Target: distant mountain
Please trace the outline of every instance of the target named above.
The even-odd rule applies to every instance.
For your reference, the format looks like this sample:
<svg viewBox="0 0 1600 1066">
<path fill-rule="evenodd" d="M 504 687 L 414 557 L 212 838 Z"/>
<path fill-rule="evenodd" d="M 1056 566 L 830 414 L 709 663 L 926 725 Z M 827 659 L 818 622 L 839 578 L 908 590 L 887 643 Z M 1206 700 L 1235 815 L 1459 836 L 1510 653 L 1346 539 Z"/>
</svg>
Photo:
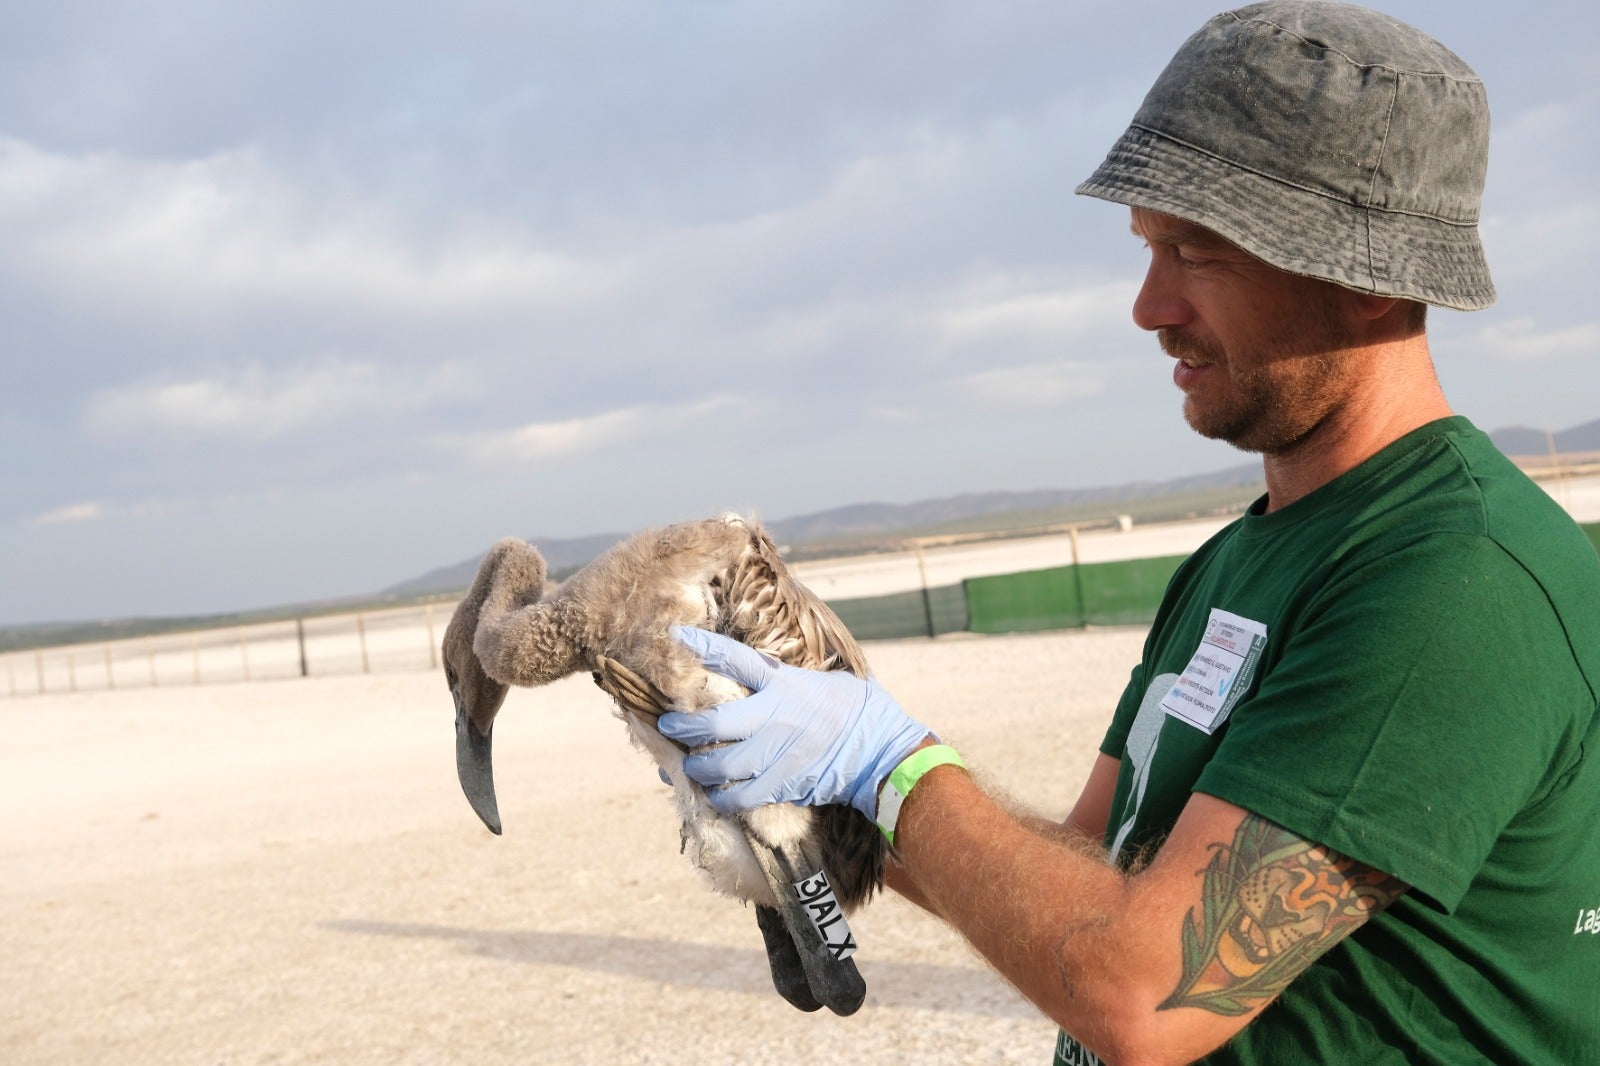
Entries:
<svg viewBox="0 0 1600 1066">
<path fill-rule="evenodd" d="M 907 537 L 950 533 L 1005 534 L 1042 527 L 1105 518 L 1118 511 L 1133 514 L 1138 521 L 1160 521 L 1235 508 L 1261 489 L 1260 463 L 1253 461 L 1210 474 L 1163 481 L 1146 481 L 1094 488 L 974 493 L 902 504 L 863 503 L 765 522 L 793 560 L 851 553 L 901 549 Z M 0 650 L 121 637 L 291 617 L 459 592 L 470 584 L 482 556 L 475 556 L 391 586 L 378 593 L 242 613 L 189 618 L 136 618 L 0 628 Z M 612 533 L 569 538 L 529 538 L 546 558 L 552 577 L 563 578 L 630 534 Z M 1497 448 L 1511 456 L 1536 457 L 1548 454 L 1551 445 L 1543 430 L 1513 425 L 1490 433 Z M 1599 419 L 1553 433 L 1557 452 L 1600 452 Z"/>
<path fill-rule="evenodd" d="M 1490 434 L 1491 440 L 1504 453 L 1511 456 L 1542 456 L 1550 453 L 1551 441 L 1543 430 L 1516 426 L 1497 430 Z M 1557 453 L 1600 451 L 1600 419 L 1551 434 Z"/>
<path fill-rule="evenodd" d="M 858 504 L 767 523 L 776 538 L 788 544 L 811 544 L 824 541 L 942 527 L 981 517 L 1046 513 L 1088 504 L 1106 505 L 1125 501 L 1177 496 L 1199 491 L 1259 485 L 1262 477 L 1260 464 L 1252 462 L 1214 473 L 1160 482 L 1147 481 L 1080 489 L 1054 489 L 968 494 L 902 504 L 869 503 Z"/>
<path fill-rule="evenodd" d="M 766 522 L 774 537 L 800 557 L 813 557 L 845 550 L 872 550 L 871 540 L 881 546 L 891 538 L 964 528 L 1001 528 L 1007 515 L 1018 528 L 1105 515 L 1112 506 L 1132 508 L 1134 502 L 1169 499 L 1182 501 L 1232 489 L 1249 490 L 1261 484 L 1261 464 L 1253 461 L 1213 473 L 1165 481 L 1145 481 L 1093 488 L 974 493 L 902 504 L 862 503 Z M 570 573 L 627 536 L 624 532 L 571 538 L 529 538 L 544 555 L 553 577 Z M 383 590 L 380 596 L 398 598 L 457 592 L 471 584 L 480 556 L 434 570 Z M 1510 456 L 1547 455 L 1550 445 L 1543 430 L 1509 426 L 1489 434 L 1497 447 Z M 1552 434 L 1557 451 L 1563 452 L 1600 451 L 1599 419 Z"/>
<path fill-rule="evenodd" d="M 806 546 L 925 532 L 1000 516 L 1019 516 L 1019 524 L 1037 524 L 1040 515 L 1063 521 L 1060 511 L 1096 505 L 1103 515 L 1106 508 L 1132 501 L 1252 487 L 1261 484 L 1261 465 L 1253 462 L 1214 473 L 1160 482 L 1142 482 L 1091 488 L 978 493 L 902 504 L 866 503 L 765 522 L 775 539 L 786 546 Z M 573 538 L 529 538 L 545 557 L 551 574 L 557 578 L 576 569 L 630 534 L 614 533 Z M 459 591 L 471 583 L 482 555 L 428 572 L 383 590 L 381 596 L 401 598 Z"/>
<path fill-rule="evenodd" d="M 629 534 L 601 534 L 574 538 L 530 539 L 544 556 L 550 573 L 557 577 L 583 565 L 626 537 Z M 483 556 L 479 556 L 437 569 L 383 590 L 381 595 L 402 598 L 460 591 L 470 585 Z"/>
<path fill-rule="evenodd" d="M 1261 466 L 1255 460 L 1215 473 L 1165 481 L 1147 481 L 1083 489 L 977 493 L 903 504 L 863 503 L 765 523 L 796 560 L 860 551 L 899 550 L 908 536 L 952 533 L 1005 534 L 1073 522 L 1091 521 L 1124 511 L 1143 523 L 1233 510 L 1261 490 Z M 227 613 L 194 618 L 137 618 L 0 627 L 0 651 L 65 643 L 119 639 L 127 636 L 248 623 L 380 605 L 432 595 L 457 593 L 471 584 L 480 556 L 430 571 L 377 593 L 240 613 Z M 559 578 L 575 570 L 629 534 L 613 533 L 571 538 L 531 538 L 545 556 L 552 575 Z M 1551 448 L 1543 430 L 1515 426 L 1493 431 L 1489 437 L 1505 454 L 1522 457 L 1546 456 Z M 1565 453 L 1600 451 L 1599 419 L 1553 433 L 1556 450 Z"/>
</svg>

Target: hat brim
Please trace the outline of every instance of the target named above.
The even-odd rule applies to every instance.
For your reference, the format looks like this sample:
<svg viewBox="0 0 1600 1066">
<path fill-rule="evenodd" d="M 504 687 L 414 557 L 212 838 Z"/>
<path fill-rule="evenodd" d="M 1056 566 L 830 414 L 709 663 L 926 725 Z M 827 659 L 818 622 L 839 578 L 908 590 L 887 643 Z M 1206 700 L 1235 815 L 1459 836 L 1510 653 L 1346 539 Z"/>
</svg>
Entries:
<svg viewBox="0 0 1600 1066">
<path fill-rule="evenodd" d="M 1274 179 L 1142 127 L 1130 125 L 1094 174 L 1076 189 L 1077 193 L 1170 215 L 1212 230 L 1256 257 L 1287 272 L 1321 279 L 1355 290 L 1462 310 L 1479 310 L 1492 304 L 1496 296 L 1476 227 L 1357 205 Z"/>
</svg>

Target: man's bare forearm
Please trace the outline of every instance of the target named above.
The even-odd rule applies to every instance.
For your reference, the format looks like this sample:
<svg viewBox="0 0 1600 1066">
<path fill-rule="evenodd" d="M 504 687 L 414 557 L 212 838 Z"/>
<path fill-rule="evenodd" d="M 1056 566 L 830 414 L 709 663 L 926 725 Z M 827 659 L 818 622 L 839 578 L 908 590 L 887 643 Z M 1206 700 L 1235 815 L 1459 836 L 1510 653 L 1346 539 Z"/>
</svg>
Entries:
<svg viewBox="0 0 1600 1066">
<path fill-rule="evenodd" d="M 1000 973 L 1046 1013 L 1088 1042 L 1097 1043 L 1089 1031 L 1098 1021 L 1079 994 L 1085 980 L 1104 980 L 1118 947 L 1109 940 L 1110 920 L 1124 905 L 1130 889 L 1125 876 L 1107 863 L 1099 844 L 1073 829 L 1034 817 L 1018 818 L 984 793 L 963 771 L 952 768 L 936 770 L 923 779 L 902 810 L 898 835 L 902 863 L 895 880 L 906 883 L 906 894 L 955 926 Z"/>
<path fill-rule="evenodd" d="M 1090 836 L 1070 825 L 1040 833 L 990 798 L 963 769 L 940 766 L 923 777 L 902 807 L 896 836 L 903 876 L 931 910 L 955 927 L 1004 977 L 1088 1048 L 1117 1063 L 1189 1062 L 1218 1047 L 1258 1014 L 1291 980 L 1404 890 L 1404 884 L 1218 798 L 1195 792 L 1164 842 L 1134 873 L 1115 868 Z"/>
</svg>

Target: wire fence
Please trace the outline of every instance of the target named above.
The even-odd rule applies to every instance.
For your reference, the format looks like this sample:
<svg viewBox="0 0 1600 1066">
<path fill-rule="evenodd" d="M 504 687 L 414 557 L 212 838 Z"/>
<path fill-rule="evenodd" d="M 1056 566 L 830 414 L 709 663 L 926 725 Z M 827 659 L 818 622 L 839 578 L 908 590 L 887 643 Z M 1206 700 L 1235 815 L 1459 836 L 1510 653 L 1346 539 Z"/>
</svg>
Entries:
<svg viewBox="0 0 1600 1066">
<path fill-rule="evenodd" d="M 233 627 L 4 653 L 0 683 L 9 697 L 103 689 L 125 689 L 438 668 L 438 643 L 455 604 L 432 604 L 340 615 L 317 616 Z"/>
<path fill-rule="evenodd" d="M 107 689 L 126 689 L 439 668 L 439 643 L 456 603 L 436 603 L 19 651 L 0 654 L 0 695 L 13 697 Z M 919 588 L 872 596 L 831 596 L 814 586 L 857 637 L 864 640 L 930 637 L 965 630 L 989 634 L 1084 626 L 1146 623 L 1153 618 L 1168 579 L 1185 556 L 1176 554 L 982 575 L 930 588 L 927 569 L 916 559 Z M 1600 552 L 1600 523 L 1589 523 L 1582 528 Z M 888 565 L 881 560 L 868 560 L 875 568 Z"/>
<path fill-rule="evenodd" d="M 439 642 L 455 603 L 432 604 L 15 652 L 2 655 L 6 694 L 20 696 L 102 689 L 124 689 L 439 668 Z M 958 583 L 879 595 L 826 600 L 859 640 L 932 637 L 968 629 L 990 633 L 1148 620 L 1154 613 L 1163 585 L 1181 556 L 1149 561 L 1117 561 L 966 579 Z M 1106 612 L 1107 602 L 1125 612 L 1114 617 Z"/>
<path fill-rule="evenodd" d="M 0 697 L 217 683 L 439 668 L 439 641 L 457 603 L 450 601 L 130 637 L 108 635 L 104 640 L 0 652 Z M 834 609 L 859 640 L 933 637 L 972 628 L 970 583 L 973 579 L 1052 566 L 1065 559 L 1086 564 L 1191 549 L 1220 526 L 1221 519 L 1131 529 L 1131 520 L 1109 519 L 1045 529 L 1019 537 L 992 539 L 954 535 L 916 541 L 913 550 L 795 563 L 795 575 Z M 1002 603 L 1007 597 L 990 590 L 983 599 L 986 604 Z M 1085 535 L 1080 558 L 1080 531 L 1103 530 Z M 1091 620 L 1075 609 L 1078 625 Z"/>
</svg>

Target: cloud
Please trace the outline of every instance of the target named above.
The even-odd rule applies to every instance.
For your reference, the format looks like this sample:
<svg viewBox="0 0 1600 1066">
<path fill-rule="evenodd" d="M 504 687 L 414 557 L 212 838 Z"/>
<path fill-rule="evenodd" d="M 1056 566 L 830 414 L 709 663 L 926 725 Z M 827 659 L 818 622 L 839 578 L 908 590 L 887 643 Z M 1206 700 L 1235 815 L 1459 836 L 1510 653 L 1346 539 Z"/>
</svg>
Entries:
<svg viewBox="0 0 1600 1066">
<path fill-rule="evenodd" d="M 1571 140 L 1571 131 L 1585 126 L 1589 120 L 1587 102 L 1545 99 L 1514 112 L 1505 121 L 1497 118 L 1491 143 L 1491 176 L 1497 167 L 1505 167 L 1509 173 L 1500 180 L 1513 175 L 1518 182 L 1533 179 L 1546 183 L 1562 185 L 1582 180 L 1573 170 L 1574 157 L 1553 156 L 1548 150 L 1549 145 Z M 1572 147 L 1580 152 L 1587 147 L 1573 139 Z"/>
<path fill-rule="evenodd" d="M 1587 276 L 1583 268 L 1589 254 L 1590 235 L 1600 228 L 1600 208 L 1589 204 L 1539 198 L 1515 212 L 1484 216 L 1480 232 L 1492 273 L 1501 288 L 1528 289 L 1530 280 L 1547 290 L 1561 291 L 1557 287 L 1571 280 L 1581 286 Z"/>
<path fill-rule="evenodd" d="M 932 316 L 932 331 L 939 345 L 969 364 L 977 357 L 985 368 L 951 377 L 935 388 L 937 392 L 992 411 L 1041 411 L 1104 392 L 1111 380 L 1111 365 L 1073 356 L 1091 347 L 1091 338 L 1109 335 L 1122 326 L 1138 285 L 1121 281 L 1039 289 L 1038 282 L 996 277 L 969 288 L 952 301 L 955 306 Z"/>
<path fill-rule="evenodd" d="M 99 502 L 83 502 L 62 507 L 36 515 L 27 521 L 33 525 L 49 525 L 69 523 L 91 522 L 104 516 L 104 508 Z"/>
<path fill-rule="evenodd" d="M 511 463 L 535 464 L 551 460 L 576 458 L 691 431 L 701 431 L 714 420 L 743 406 L 735 397 L 725 395 L 680 405 L 636 405 L 572 419 L 531 423 L 507 430 L 441 436 L 439 445 L 464 457 L 471 462 L 484 465 Z"/>
<path fill-rule="evenodd" d="M 826 2 L 808 5 L 696 5 L 695 14 L 600 4 L 495 4 L 491 16 L 442 20 L 406 6 L 276 4 L 242 19 L 233 5 L 186 5 L 181 35 L 136 5 L 22 4 L 0 39 L 0 291 L 9 355 L 0 392 L 0 452 L 30 457 L 10 471 L 8 528 L 50 554 L 66 530 L 99 538 L 98 556 L 150 578 L 149 608 L 195 593 L 243 603 L 285 595 L 266 567 L 239 567 L 234 549 L 207 570 L 170 545 L 254 538 L 278 553 L 303 529 L 321 553 L 292 563 L 335 593 L 372 578 L 371 524 L 348 516 L 383 513 L 415 555 L 464 556 L 463 541 L 523 526 L 528 499 L 507 484 L 536 469 L 542 515 L 559 512 L 573 533 L 651 522 L 684 499 L 662 476 L 695 441 L 702 479 L 776 514 L 895 491 L 940 496 L 981 486 L 1089 477 L 1078 457 L 1090 437 L 1129 446 L 1116 476 L 1160 472 L 1188 431 L 1176 417 L 1135 434 L 1140 405 L 1171 403 L 1162 357 L 1127 321 L 1142 258 L 1122 210 L 1071 196 L 1126 124 L 1151 80 L 1199 16 L 1175 0 L 1134 6 L 1162 34 L 1119 35 L 1126 5 L 932 4 L 911 21 L 887 7 Z M 1486 63 L 1497 117 L 1483 228 L 1503 304 L 1483 319 L 1438 318 L 1439 339 L 1465 350 L 1451 390 L 1483 395 L 1473 418 L 1504 425 L 1529 409 L 1581 403 L 1572 368 L 1595 356 L 1584 243 L 1600 222 L 1584 186 L 1596 160 L 1595 100 L 1582 34 L 1553 40 L 1536 21 L 1429 3 L 1464 34 L 1446 43 Z M 70 610 L 56 586 L 30 606 L 10 574 L 53 570 L 7 550 L 4 608 L 22 614 Z M 84 582 L 81 600 L 131 596 L 120 582 Z M 1183 463 L 1234 461 L 1184 445 Z M 179 565 L 159 574 L 146 557 L 166 551 Z M 626 492 L 594 492 L 603 477 L 631 481 Z M 117 536 L 123 520 L 147 524 L 149 536 Z M 200 527 L 238 534 L 184 540 Z"/>
<path fill-rule="evenodd" d="M 0 138 L 0 260 L 24 269 L 32 282 L 148 315 L 240 312 L 265 307 L 462 315 L 534 307 L 567 307 L 603 296 L 613 281 L 604 269 L 540 244 L 502 218 L 459 219 L 442 238 L 426 231 L 440 220 L 421 221 L 401 195 L 383 190 L 308 186 L 275 169 L 262 153 L 248 146 L 193 159 L 141 159 L 114 153 L 58 154 L 14 138 Z"/>
<path fill-rule="evenodd" d="M 373 363 L 335 363 L 278 370 L 252 366 L 226 377 L 194 379 L 156 385 L 138 385 L 96 393 L 88 401 L 84 420 L 91 429 L 120 436 L 152 430 L 170 433 L 267 439 L 310 423 L 333 421 L 359 411 L 399 411 L 421 407 L 439 395 L 458 390 L 455 372 L 449 366 L 429 373 L 423 380 L 407 382 L 403 375 L 385 374 Z"/>
<path fill-rule="evenodd" d="M 1593 358 L 1600 353 L 1600 324 L 1588 322 L 1568 327 L 1541 331 L 1532 317 L 1518 317 L 1486 327 L 1475 335 L 1472 342 L 1491 359 L 1510 362 L 1532 362 L 1556 359 Z"/>
<path fill-rule="evenodd" d="M 1105 391 L 1109 376 L 1104 366 L 1076 361 L 1057 361 L 988 370 L 950 381 L 946 387 L 986 408 L 1002 410 L 1037 410 L 1058 407 L 1070 400 L 1092 396 Z"/>
<path fill-rule="evenodd" d="M 1591 176 L 1600 160 L 1594 137 L 1578 132 L 1594 128 L 1595 103 L 1584 99 L 1541 99 L 1503 118 L 1496 112 L 1481 229 L 1488 260 L 1497 281 L 1509 296 L 1530 282 L 1549 293 L 1554 285 L 1572 285 L 1570 293 L 1556 289 L 1555 299 L 1585 298 L 1590 240 L 1600 222 L 1600 210 L 1590 196 Z"/>
<path fill-rule="evenodd" d="M 1118 281 L 1066 289 L 1016 293 L 1017 283 L 1002 280 L 990 283 L 989 291 L 944 314 L 938 323 L 940 335 L 948 345 L 965 347 L 1028 346 L 1063 344 L 1096 328 L 1124 323 L 1139 287 L 1134 282 Z"/>
</svg>

